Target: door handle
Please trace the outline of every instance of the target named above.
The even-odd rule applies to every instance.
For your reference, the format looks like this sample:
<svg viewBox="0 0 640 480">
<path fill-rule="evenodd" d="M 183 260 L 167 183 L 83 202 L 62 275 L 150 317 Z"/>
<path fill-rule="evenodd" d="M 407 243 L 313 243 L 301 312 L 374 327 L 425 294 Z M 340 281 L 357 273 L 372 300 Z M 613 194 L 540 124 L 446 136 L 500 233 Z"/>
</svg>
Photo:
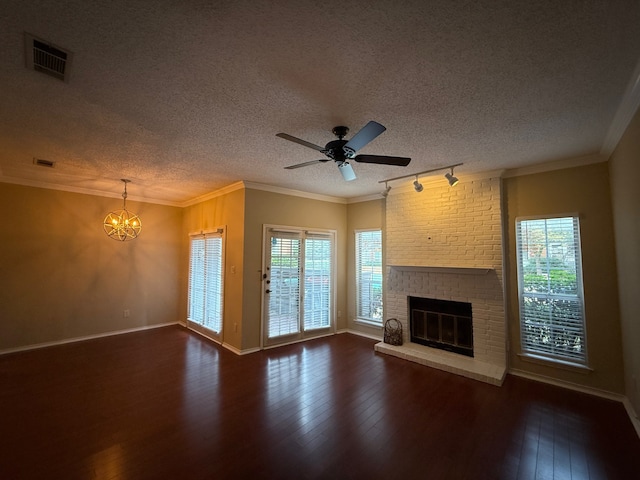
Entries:
<svg viewBox="0 0 640 480">
<path fill-rule="evenodd" d="M 272 290 L 268 289 L 264 292 L 268 294 L 269 293 L 271 293 L 271 291 Z"/>
</svg>

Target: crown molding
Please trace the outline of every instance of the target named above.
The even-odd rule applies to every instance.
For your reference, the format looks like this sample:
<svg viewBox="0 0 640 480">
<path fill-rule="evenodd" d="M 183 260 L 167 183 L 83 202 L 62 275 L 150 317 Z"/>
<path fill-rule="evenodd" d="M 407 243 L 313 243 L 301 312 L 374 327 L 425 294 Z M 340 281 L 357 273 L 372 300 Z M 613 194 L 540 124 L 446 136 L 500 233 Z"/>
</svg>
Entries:
<svg viewBox="0 0 640 480">
<path fill-rule="evenodd" d="M 94 189 L 64 185 L 39 181 L 0 175 L 0 183 L 5 183 L 52 190 L 89 195 L 107 198 L 117 198 L 122 199 L 122 193 L 110 191 L 109 192 Z M 149 198 L 132 195 L 128 193 L 127 200 L 138 202 L 177 207 L 183 206 L 178 202 L 169 201 L 160 199 Z"/>
<path fill-rule="evenodd" d="M 281 194 L 301 197 L 310 199 L 323 201 L 342 204 L 348 203 L 345 198 L 307 192 L 291 189 L 264 184 L 244 181 L 238 183 L 243 183 L 245 188 L 264 191 Z"/>
<path fill-rule="evenodd" d="M 370 201 L 377 200 L 381 200 L 385 197 L 382 196 L 382 192 L 379 193 L 371 194 L 365 196 L 353 197 L 347 199 L 346 202 L 347 204 L 351 204 Z"/>
<path fill-rule="evenodd" d="M 180 207 L 186 207 L 201 203 L 217 197 L 231 193 L 231 192 L 245 188 L 244 182 L 238 181 L 214 191 L 203 195 L 198 196 L 186 201 L 179 204 Z"/>
<path fill-rule="evenodd" d="M 600 153 L 604 155 L 608 158 L 613 152 L 623 135 L 632 119 L 640 107 L 640 60 L 639 60 L 629 83 L 616 112 L 603 143 Z"/>
<path fill-rule="evenodd" d="M 504 172 L 503 178 L 508 178 L 526 175 L 542 173 L 563 169 L 579 167 L 607 161 L 608 157 L 601 153 L 593 153 L 593 154 L 541 163 L 517 168 L 509 169 Z"/>
<path fill-rule="evenodd" d="M 184 208 L 242 189 L 251 189 L 341 204 L 350 204 L 383 199 L 382 192 L 357 197 L 345 198 L 307 192 L 287 188 L 247 181 L 238 181 L 209 193 L 182 202 L 170 201 L 159 199 L 128 195 L 127 199 L 132 201 Z M 517 168 L 469 173 L 455 172 L 461 182 L 498 177 L 507 178 L 582 166 L 608 161 L 608 155 L 601 152 L 583 156 L 546 162 Z M 6 176 L 0 173 L 0 182 L 47 189 L 112 198 L 121 198 L 122 194 L 117 192 L 97 190 Z M 387 182 L 392 185 L 389 195 L 405 190 L 413 189 L 412 183 L 413 177 L 411 176 L 406 179 L 400 179 Z M 441 176 L 433 174 L 418 178 L 425 187 L 434 185 L 443 182 Z"/>
</svg>

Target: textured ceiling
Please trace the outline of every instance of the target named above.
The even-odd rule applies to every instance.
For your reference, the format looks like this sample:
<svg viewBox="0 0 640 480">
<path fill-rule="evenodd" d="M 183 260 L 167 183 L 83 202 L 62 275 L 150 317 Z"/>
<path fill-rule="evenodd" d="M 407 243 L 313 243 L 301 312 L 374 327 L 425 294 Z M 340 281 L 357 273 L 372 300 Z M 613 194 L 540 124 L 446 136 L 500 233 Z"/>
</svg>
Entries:
<svg viewBox="0 0 640 480">
<path fill-rule="evenodd" d="M 242 180 L 344 198 L 359 197 L 381 191 L 379 180 L 462 162 L 457 174 L 518 167 L 605 151 L 613 126 L 633 82 L 640 53 L 640 4 L 637 0 L 459 1 L 297 1 L 111 0 L 97 1 L 3 0 L 0 6 L 0 180 L 120 194 L 120 178 L 131 178 L 130 196 L 179 204 Z M 412 157 L 408 168 L 354 163 L 357 180 L 345 183 L 333 162 L 287 171 L 285 166 L 323 157 L 320 153 L 274 136 L 282 131 L 321 146 L 335 138 L 330 130 L 337 125 L 349 126 L 353 135 L 371 119 L 386 125 L 388 130 L 357 153 Z M 24 31 L 74 52 L 70 78 L 67 83 L 25 68 Z M 34 166 L 34 157 L 57 162 L 54 170 Z"/>
</svg>

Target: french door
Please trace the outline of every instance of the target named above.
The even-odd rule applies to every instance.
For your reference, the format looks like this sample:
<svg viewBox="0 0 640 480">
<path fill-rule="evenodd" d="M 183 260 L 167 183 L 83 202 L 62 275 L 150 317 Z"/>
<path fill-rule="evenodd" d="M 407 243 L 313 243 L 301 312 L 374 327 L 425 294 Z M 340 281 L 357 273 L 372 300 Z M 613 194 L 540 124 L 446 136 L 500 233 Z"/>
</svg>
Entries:
<svg viewBox="0 0 640 480">
<path fill-rule="evenodd" d="M 302 339 L 329 333 L 335 330 L 333 315 L 334 293 L 335 232 L 313 232 L 302 230 L 265 227 L 264 263 L 263 272 L 263 346 L 269 346 L 297 341 Z"/>
</svg>

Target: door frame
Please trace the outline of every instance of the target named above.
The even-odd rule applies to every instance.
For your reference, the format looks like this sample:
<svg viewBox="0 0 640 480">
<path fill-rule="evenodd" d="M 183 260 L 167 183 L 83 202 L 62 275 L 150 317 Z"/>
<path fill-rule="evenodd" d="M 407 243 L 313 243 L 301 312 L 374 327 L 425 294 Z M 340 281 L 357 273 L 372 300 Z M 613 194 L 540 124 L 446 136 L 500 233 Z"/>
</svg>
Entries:
<svg viewBox="0 0 640 480">
<path fill-rule="evenodd" d="M 260 323 L 260 349 L 272 348 L 335 334 L 337 330 L 337 250 L 338 242 L 336 230 L 313 227 L 304 227 L 273 224 L 263 224 L 260 281 L 261 290 L 260 301 L 261 308 Z M 316 330 L 309 333 L 302 328 L 300 333 L 286 336 L 283 341 L 269 344 L 266 340 L 267 316 L 268 312 L 265 311 L 265 292 L 267 288 L 267 260 L 269 256 L 266 248 L 269 235 L 272 230 L 287 233 L 302 234 L 301 240 L 304 242 L 306 234 L 321 234 L 331 236 L 332 245 L 330 297 L 330 304 L 329 308 L 330 322 L 329 327 Z M 304 305 L 304 297 L 301 297 L 301 305 Z"/>
</svg>

